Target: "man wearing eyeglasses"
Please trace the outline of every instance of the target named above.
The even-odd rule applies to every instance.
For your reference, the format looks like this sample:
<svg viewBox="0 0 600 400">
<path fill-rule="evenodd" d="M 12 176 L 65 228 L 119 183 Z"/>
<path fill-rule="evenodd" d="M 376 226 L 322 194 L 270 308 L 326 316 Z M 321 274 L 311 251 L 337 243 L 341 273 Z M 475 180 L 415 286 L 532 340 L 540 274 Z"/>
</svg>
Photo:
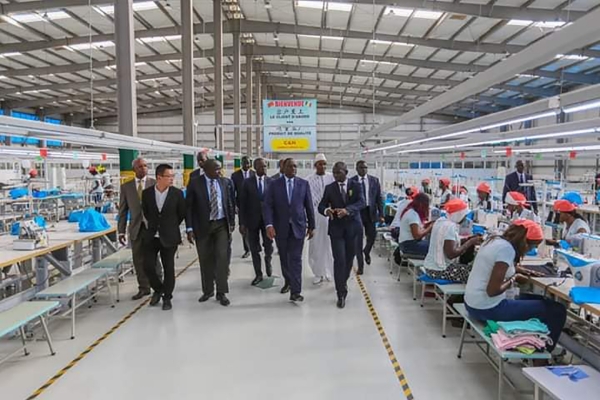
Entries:
<svg viewBox="0 0 600 400">
<path fill-rule="evenodd" d="M 160 164 L 156 170 L 156 184 L 142 192 L 142 209 L 145 225 L 142 231 L 142 235 L 146 256 L 144 260 L 145 270 L 154 293 L 150 302 L 151 306 L 157 305 L 162 297 L 163 303 L 163 310 L 172 310 L 172 295 L 175 285 L 175 255 L 181 240 L 180 226 L 186 215 L 186 207 L 183 193 L 180 189 L 173 187 L 174 173 L 172 166 L 165 164 Z M 160 255 L 163 267 L 164 280 L 161 282 L 156 271 L 156 255 Z"/>
</svg>

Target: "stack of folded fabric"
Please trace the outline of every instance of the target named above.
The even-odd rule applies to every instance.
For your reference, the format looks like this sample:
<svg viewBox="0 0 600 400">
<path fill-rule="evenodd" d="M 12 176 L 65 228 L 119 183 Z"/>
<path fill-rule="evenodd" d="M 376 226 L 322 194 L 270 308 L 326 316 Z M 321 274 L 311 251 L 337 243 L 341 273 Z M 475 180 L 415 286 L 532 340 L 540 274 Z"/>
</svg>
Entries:
<svg viewBox="0 0 600 400">
<path fill-rule="evenodd" d="M 532 354 L 538 350 L 543 351 L 546 347 L 546 345 L 552 342 L 549 336 L 548 326 L 537 319 L 532 319 L 525 321 L 497 322 L 488 320 L 484 332 L 491 337 L 494 344 L 497 349 L 503 351 L 518 351 L 527 354 Z"/>
</svg>

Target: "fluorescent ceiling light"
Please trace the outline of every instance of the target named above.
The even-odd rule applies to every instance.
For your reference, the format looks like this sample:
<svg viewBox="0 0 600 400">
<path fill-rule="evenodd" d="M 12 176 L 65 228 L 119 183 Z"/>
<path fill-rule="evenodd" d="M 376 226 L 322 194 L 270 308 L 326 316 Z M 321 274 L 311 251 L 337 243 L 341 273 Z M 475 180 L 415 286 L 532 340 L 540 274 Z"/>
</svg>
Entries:
<svg viewBox="0 0 600 400">
<path fill-rule="evenodd" d="M 418 10 L 414 12 L 413 17 L 416 18 L 425 19 L 436 20 L 442 16 L 444 12 L 432 11 Z"/>
<path fill-rule="evenodd" d="M 0 57 L 13 57 L 22 55 L 22 53 L 18 52 L 10 52 L 6 53 L 0 54 Z"/>
<path fill-rule="evenodd" d="M 398 64 L 384 61 L 371 60 L 365 59 L 361 59 L 360 61 L 361 63 L 374 64 L 392 65 L 396 65 Z"/>
<path fill-rule="evenodd" d="M 528 26 L 532 24 L 533 22 L 534 21 L 527 20 L 511 19 L 507 24 L 507 25 L 512 26 Z"/>
<path fill-rule="evenodd" d="M 512 153 L 549 153 L 558 152 L 581 151 L 589 151 L 600 150 L 600 145 L 595 146 L 581 146 L 559 147 L 541 148 L 529 149 L 525 148 L 517 149 L 512 149 Z M 494 151 L 494 153 L 505 153 L 505 149 L 500 151 Z"/>
<path fill-rule="evenodd" d="M 343 41 L 344 39 L 344 37 L 336 36 L 326 36 L 310 35 L 300 34 L 297 36 L 301 37 L 315 39 L 321 39 L 332 40 Z"/>
<path fill-rule="evenodd" d="M 381 40 L 373 39 L 369 41 L 370 44 L 377 45 L 379 44 L 384 45 L 396 45 L 401 46 L 412 47 L 416 46 L 414 44 L 399 42 L 391 42 L 393 41 Z"/>
<path fill-rule="evenodd" d="M 483 131 L 493 129 L 504 126 L 533 120 L 547 117 L 554 116 L 558 113 L 555 109 L 554 111 L 550 111 L 538 114 L 531 115 L 515 119 L 486 126 L 480 128 Z"/>
<path fill-rule="evenodd" d="M 561 27 L 565 25 L 565 22 L 559 21 L 540 21 L 542 22 L 537 22 L 533 25 L 536 27 L 543 28 L 548 28 L 553 29 Z"/>
<path fill-rule="evenodd" d="M 111 41 L 101 41 L 103 42 L 86 43 L 64 46 L 67 49 L 71 51 L 88 50 L 90 50 L 90 48 L 99 49 L 111 47 L 115 47 L 115 43 Z"/>
<path fill-rule="evenodd" d="M 317 9 L 328 11 L 338 11 L 351 12 L 353 5 L 346 3 L 328 2 L 324 3 L 323 1 L 298 0 L 295 5 L 298 7 Z"/>
<path fill-rule="evenodd" d="M 144 11 L 158 9 L 158 7 L 154 1 L 147 1 L 143 2 L 137 2 L 133 3 L 133 10 L 137 12 L 140 11 Z M 105 14 L 114 14 L 114 6 L 110 5 L 105 6 L 98 6 L 93 8 L 97 10 L 95 11 L 100 11 Z"/>
<path fill-rule="evenodd" d="M 390 15 L 402 17 L 410 17 L 412 14 L 414 10 L 412 9 L 403 8 L 387 6 L 385 10 L 384 15 Z"/>
<path fill-rule="evenodd" d="M 569 54 L 570 55 L 559 54 L 557 56 L 556 54 L 556 59 L 573 60 L 578 61 L 582 61 L 587 60 L 590 58 L 589 57 L 581 55 Z"/>
<path fill-rule="evenodd" d="M 527 74 L 518 74 L 517 77 L 520 78 L 539 78 L 541 77 L 537 75 Z"/>
<path fill-rule="evenodd" d="M 54 11 L 52 12 L 48 12 L 43 14 L 37 13 L 32 13 L 16 14 L 10 15 L 10 18 L 18 22 L 22 23 L 43 22 L 47 20 L 51 20 L 66 19 L 71 17 L 65 12 L 61 11 Z"/>
<path fill-rule="evenodd" d="M 148 43 L 163 42 L 175 40 L 180 40 L 182 36 L 178 35 L 172 35 L 170 36 L 158 36 L 141 38 L 135 39 L 140 43 Z"/>
<path fill-rule="evenodd" d="M 600 100 L 599 100 L 591 102 L 582 104 L 574 106 L 563 108 L 563 112 L 566 113 L 572 113 L 582 111 L 584 111 L 600 107 Z"/>
<path fill-rule="evenodd" d="M 8 79 L 6 76 L 2 75 L 0 75 L 0 80 Z"/>
</svg>

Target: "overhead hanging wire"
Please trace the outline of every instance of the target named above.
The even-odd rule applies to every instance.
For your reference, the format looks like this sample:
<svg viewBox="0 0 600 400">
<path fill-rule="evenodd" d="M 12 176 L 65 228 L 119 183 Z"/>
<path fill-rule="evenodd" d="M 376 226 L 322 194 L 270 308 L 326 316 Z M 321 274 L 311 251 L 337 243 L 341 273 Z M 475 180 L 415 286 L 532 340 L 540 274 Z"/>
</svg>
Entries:
<svg viewBox="0 0 600 400">
<path fill-rule="evenodd" d="M 94 122 L 94 88 L 93 83 L 94 79 L 93 64 L 93 34 L 92 29 L 93 25 L 92 20 L 93 10 L 92 5 L 92 1 L 88 0 L 88 8 L 89 16 L 88 20 L 89 36 L 89 60 L 90 82 L 90 129 L 95 129 Z"/>
</svg>

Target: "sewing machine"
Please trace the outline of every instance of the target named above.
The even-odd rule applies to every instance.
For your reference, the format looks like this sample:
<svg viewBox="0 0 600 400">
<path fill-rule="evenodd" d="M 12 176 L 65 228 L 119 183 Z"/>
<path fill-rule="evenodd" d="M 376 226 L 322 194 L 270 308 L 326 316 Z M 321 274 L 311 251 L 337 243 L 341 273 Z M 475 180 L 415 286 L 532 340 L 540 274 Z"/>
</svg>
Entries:
<svg viewBox="0 0 600 400">
<path fill-rule="evenodd" d="M 585 234 L 580 237 L 582 237 L 581 252 L 590 258 L 596 259 L 600 260 L 600 236 L 588 234 Z"/>
<path fill-rule="evenodd" d="M 48 245 L 48 236 L 47 232 L 32 220 L 20 222 L 19 238 L 13 241 L 13 250 L 35 250 L 36 248 L 47 247 Z"/>
</svg>

